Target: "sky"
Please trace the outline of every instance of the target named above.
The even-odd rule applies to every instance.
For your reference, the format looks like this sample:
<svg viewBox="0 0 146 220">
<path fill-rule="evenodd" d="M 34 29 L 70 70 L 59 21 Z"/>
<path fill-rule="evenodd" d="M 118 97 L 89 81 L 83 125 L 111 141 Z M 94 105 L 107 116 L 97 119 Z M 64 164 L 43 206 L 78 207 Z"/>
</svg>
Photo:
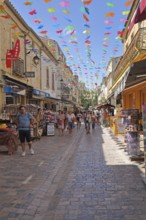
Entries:
<svg viewBox="0 0 146 220">
<path fill-rule="evenodd" d="M 120 37 L 120 33 L 123 29 L 133 0 L 68 0 L 27 0 L 9 0 L 32 29 L 42 37 L 47 35 L 50 38 L 56 40 L 59 44 L 67 60 L 67 65 L 71 67 L 73 73 L 78 75 L 80 80 L 85 83 L 88 88 L 94 88 L 101 83 L 103 77 L 108 75 L 106 69 L 107 65 L 111 57 L 116 57 L 121 56 L 123 52 L 123 48 Z M 41 31 L 47 31 L 45 34 Z M 35 9 L 36 13 L 32 14 Z M 130 6 L 126 6 L 127 3 Z M 38 21 L 41 23 L 36 23 Z"/>
</svg>

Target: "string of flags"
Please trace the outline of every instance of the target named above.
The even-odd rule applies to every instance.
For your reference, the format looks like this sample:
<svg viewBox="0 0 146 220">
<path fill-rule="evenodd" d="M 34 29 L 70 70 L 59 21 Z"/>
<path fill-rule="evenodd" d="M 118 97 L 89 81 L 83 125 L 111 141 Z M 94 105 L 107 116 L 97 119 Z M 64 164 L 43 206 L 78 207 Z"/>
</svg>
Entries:
<svg viewBox="0 0 146 220">
<path fill-rule="evenodd" d="M 96 48 L 94 42 L 94 29 L 96 29 L 97 33 L 100 32 L 100 28 L 98 24 L 93 24 L 93 18 L 98 19 L 98 12 L 94 16 L 93 11 L 94 5 L 99 4 L 96 0 L 80 0 L 79 8 L 74 9 L 75 2 L 70 0 L 59 0 L 59 2 L 55 0 L 36 0 L 40 3 L 35 5 L 35 1 L 27 1 L 23 0 L 23 5 L 27 8 L 28 14 L 32 20 L 32 26 L 36 26 L 38 34 L 45 38 L 48 38 L 48 46 L 51 51 L 54 55 L 57 52 L 54 46 L 49 41 L 52 30 L 53 31 L 60 46 L 64 52 L 67 59 L 67 63 L 71 68 L 74 74 L 78 75 L 80 79 L 84 81 L 89 85 L 97 83 L 98 79 L 106 73 L 106 66 L 110 56 L 117 56 L 119 52 L 119 48 L 121 47 L 121 42 L 122 36 L 124 32 L 124 25 L 127 20 L 127 17 L 130 12 L 130 8 L 135 0 L 124 1 L 126 0 L 121 0 L 123 3 L 123 10 L 121 10 L 121 18 L 117 21 L 116 19 L 118 2 L 115 0 L 104 1 L 104 4 L 107 12 L 103 15 L 104 19 L 102 24 L 103 38 L 100 42 L 98 40 Z M 23 33 L 17 32 L 17 24 L 14 23 L 10 16 L 6 13 L 0 4 L 0 17 L 4 19 L 8 19 L 10 27 L 15 30 L 15 34 L 21 38 Z M 79 18 L 82 25 L 82 27 L 78 28 L 74 18 L 75 10 L 81 13 Z M 41 11 L 41 7 L 38 6 L 42 4 L 45 9 L 44 14 L 48 13 L 48 15 L 45 19 L 42 15 Z M 24 43 L 31 46 L 31 42 L 26 39 Z M 46 25 L 46 19 L 50 24 L 50 21 L 52 26 L 51 28 Z M 94 54 L 99 53 L 98 48 L 100 48 L 100 58 Z M 118 21 L 119 26 L 114 26 Z M 1 5 L 4 0 L 0 0 Z M 44 59 L 44 61 L 49 62 L 49 60 Z M 15 6 L 17 9 L 17 4 Z"/>
</svg>

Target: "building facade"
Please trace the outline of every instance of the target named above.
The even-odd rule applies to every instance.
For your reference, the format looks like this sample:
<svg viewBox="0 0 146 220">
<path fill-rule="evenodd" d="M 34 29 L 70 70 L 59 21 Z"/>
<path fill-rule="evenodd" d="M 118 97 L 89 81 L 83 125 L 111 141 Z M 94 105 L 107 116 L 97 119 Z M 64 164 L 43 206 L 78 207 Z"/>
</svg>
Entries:
<svg viewBox="0 0 146 220">
<path fill-rule="evenodd" d="M 2 111 L 3 107 L 8 104 L 33 104 L 54 110 L 58 110 L 61 106 L 59 105 L 65 101 L 70 101 L 70 104 L 74 105 L 72 102 L 73 96 L 71 96 L 72 86 L 73 74 L 71 70 L 66 64 L 66 59 L 61 49 L 56 41 L 50 39 L 39 37 L 27 24 L 9 1 L 10 0 L 6 0 L 2 3 L 0 3 L 1 14 L 0 19 L 0 55 L 1 53 L 0 62 L 0 111 Z M 63 100 L 63 95 L 69 95 L 69 98 L 65 98 L 68 100 Z"/>
</svg>

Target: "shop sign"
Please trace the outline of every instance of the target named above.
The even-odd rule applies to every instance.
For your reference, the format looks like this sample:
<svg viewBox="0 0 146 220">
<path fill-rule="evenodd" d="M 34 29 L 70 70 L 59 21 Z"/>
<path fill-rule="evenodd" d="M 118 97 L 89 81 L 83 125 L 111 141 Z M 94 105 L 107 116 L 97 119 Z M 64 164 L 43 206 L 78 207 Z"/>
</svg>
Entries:
<svg viewBox="0 0 146 220">
<path fill-rule="evenodd" d="M 49 96 L 50 98 L 50 94 L 48 93 L 46 93 L 42 91 L 35 89 L 33 89 L 33 94 L 44 97 L 48 98 Z"/>
<path fill-rule="evenodd" d="M 26 72 L 24 73 L 25 77 L 30 78 L 34 78 L 35 76 L 35 72 Z"/>
<path fill-rule="evenodd" d="M 20 50 L 20 41 L 18 38 L 13 49 L 9 50 L 7 50 L 6 57 L 6 66 L 7 68 L 11 68 L 12 60 L 17 60 L 19 56 Z"/>
<path fill-rule="evenodd" d="M 17 91 L 15 91 L 12 87 L 8 86 L 5 86 L 4 88 L 4 92 L 7 93 L 15 93 L 16 95 Z"/>
<path fill-rule="evenodd" d="M 47 126 L 47 136 L 53 136 L 55 133 L 55 128 L 54 123 L 48 123 Z"/>
</svg>

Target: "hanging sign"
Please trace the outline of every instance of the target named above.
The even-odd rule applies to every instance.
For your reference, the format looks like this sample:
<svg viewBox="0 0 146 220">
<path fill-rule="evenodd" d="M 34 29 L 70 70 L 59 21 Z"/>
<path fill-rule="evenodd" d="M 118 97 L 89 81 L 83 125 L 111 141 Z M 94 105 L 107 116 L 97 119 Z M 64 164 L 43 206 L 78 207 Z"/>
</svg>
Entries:
<svg viewBox="0 0 146 220">
<path fill-rule="evenodd" d="M 19 56 L 20 50 L 20 40 L 18 39 L 15 44 L 14 48 L 11 50 L 7 50 L 6 57 L 6 66 L 7 68 L 11 68 L 11 61 L 13 60 L 17 60 Z"/>
</svg>

